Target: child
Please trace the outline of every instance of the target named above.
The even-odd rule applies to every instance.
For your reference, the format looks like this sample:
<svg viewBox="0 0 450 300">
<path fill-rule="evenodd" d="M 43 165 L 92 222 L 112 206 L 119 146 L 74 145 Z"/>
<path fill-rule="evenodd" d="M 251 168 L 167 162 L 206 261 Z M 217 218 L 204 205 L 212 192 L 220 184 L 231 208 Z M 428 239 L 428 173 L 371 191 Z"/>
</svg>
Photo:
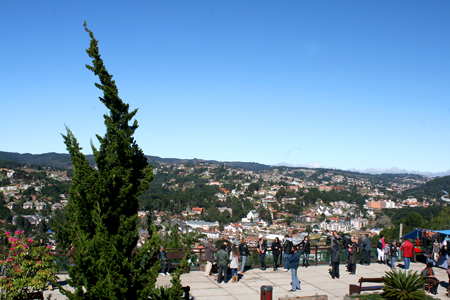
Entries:
<svg viewBox="0 0 450 300">
<path fill-rule="evenodd" d="M 232 283 L 237 283 L 238 281 L 238 273 L 237 268 L 238 270 L 238 262 L 239 256 L 238 247 L 237 249 L 236 245 L 233 245 L 231 250 L 230 257 L 230 267 L 232 275 Z"/>
</svg>

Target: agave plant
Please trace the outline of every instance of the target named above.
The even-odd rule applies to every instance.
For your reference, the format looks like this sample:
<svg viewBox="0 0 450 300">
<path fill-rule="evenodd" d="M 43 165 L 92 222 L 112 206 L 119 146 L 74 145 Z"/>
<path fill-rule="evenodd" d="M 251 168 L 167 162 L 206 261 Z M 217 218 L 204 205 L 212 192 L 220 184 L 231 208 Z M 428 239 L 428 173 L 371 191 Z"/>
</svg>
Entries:
<svg viewBox="0 0 450 300">
<path fill-rule="evenodd" d="M 415 300 L 424 299 L 426 296 L 425 292 L 423 288 L 425 281 L 424 277 L 417 273 L 417 271 L 414 272 L 410 271 L 406 272 L 398 271 L 392 271 L 386 272 L 386 274 L 383 278 L 384 285 L 383 290 L 383 296 L 388 299 L 405 300 Z"/>
<path fill-rule="evenodd" d="M 169 296 L 169 292 L 170 288 L 167 284 L 166 286 L 158 286 L 153 289 L 150 294 L 150 299 L 155 300 L 165 300 L 170 298 Z"/>
</svg>

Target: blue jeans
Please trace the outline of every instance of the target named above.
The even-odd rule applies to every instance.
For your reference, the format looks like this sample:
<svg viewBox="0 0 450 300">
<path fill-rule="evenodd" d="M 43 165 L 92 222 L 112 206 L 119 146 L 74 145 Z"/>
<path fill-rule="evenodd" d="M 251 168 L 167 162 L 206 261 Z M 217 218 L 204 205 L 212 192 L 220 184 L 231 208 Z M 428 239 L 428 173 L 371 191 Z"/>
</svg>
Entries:
<svg viewBox="0 0 450 300">
<path fill-rule="evenodd" d="M 300 284 L 299 281 L 297 274 L 297 269 L 293 269 L 295 268 L 289 270 L 291 270 L 291 276 L 292 280 L 291 287 L 292 285 L 292 290 L 301 290 Z"/>
<path fill-rule="evenodd" d="M 237 269 L 231 269 L 231 273 L 233 277 L 234 276 L 238 275 Z"/>
<path fill-rule="evenodd" d="M 395 266 L 395 262 L 397 257 L 391 257 L 391 268 L 394 268 Z"/>
<path fill-rule="evenodd" d="M 292 254 L 288 254 L 287 253 L 283 254 L 283 263 L 284 269 L 285 269 L 289 270 L 289 259 L 291 255 Z"/>
<path fill-rule="evenodd" d="M 410 262 L 411 258 L 409 257 L 404 257 L 404 269 L 407 270 L 408 270 L 410 266 Z"/>
<path fill-rule="evenodd" d="M 262 253 L 261 252 L 260 257 L 261 267 L 264 268 L 266 267 L 264 259 L 266 254 L 266 252 Z"/>
<path fill-rule="evenodd" d="M 241 256 L 242 260 L 241 264 L 241 268 L 240 272 L 244 272 L 245 264 L 247 256 Z"/>
<path fill-rule="evenodd" d="M 309 264 L 309 254 L 307 253 L 303 253 L 303 265 L 307 265 L 306 266 Z"/>
</svg>

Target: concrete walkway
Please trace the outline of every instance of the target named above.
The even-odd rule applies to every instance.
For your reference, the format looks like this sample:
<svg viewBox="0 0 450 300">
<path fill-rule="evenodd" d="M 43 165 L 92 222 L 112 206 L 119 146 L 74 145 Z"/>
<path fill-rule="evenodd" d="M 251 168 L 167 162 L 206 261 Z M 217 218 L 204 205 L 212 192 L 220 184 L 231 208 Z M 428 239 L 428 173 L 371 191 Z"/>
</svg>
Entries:
<svg viewBox="0 0 450 300">
<path fill-rule="evenodd" d="M 327 295 L 329 300 L 342 300 L 349 290 L 349 284 L 356 284 L 360 277 L 382 277 L 386 271 L 390 270 L 387 266 L 374 263 L 369 266 L 357 265 L 356 275 L 350 275 L 345 271 L 345 267 L 342 264 L 340 268 L 341 276 L 339 280 L 334 280 L 328 275 L 328 265 L 314 266 L 305 269 L 301 267 L 298 270 L 298 275 L 301 282 L 302 291 L 289 292 L 290 288 L 291 275 L 290 272 L 282 272 L 280 268 L 276 273 L 271 268 L 264 271 L 257 269 L 250 270 L 240 277 L 239 283 L 223 283 L 219 284 L 211 277 L 205 277 L 204 272 L 194 271 L 181 276 L 183 286 L 190 286 L 191 290 L 190 294 L 192 299 L 197 300 L 204 300 L 208 299 L 219 300 L 233 300 L 231 299 L 247 300 L 260 299 L 260 287 L 264 285 L 268 285 L 273 287 L 273 300 L 283 297 L 312 296 L 317 294 L 320 295 Z M 434 268 L 437 278 L 441 281 L 441 285 L 438 290 L 438 295 L 433 297 L 439 299 L 450 299 L 445 295 L 448 279 L 446 270 L 438 268 Z M 60 294 L 58 290 L 44 292 L 45 298 L 51 293 L 51 299 L 62 300 L 66 298 Z M 170 284 L 170 276 L 164 276 L 159 275 L 157 282 L 158 285 L 166 285 Z M 425 265 L 421 263 L 411 263 L 411 269 L 420 271 Z"/>
</svg>

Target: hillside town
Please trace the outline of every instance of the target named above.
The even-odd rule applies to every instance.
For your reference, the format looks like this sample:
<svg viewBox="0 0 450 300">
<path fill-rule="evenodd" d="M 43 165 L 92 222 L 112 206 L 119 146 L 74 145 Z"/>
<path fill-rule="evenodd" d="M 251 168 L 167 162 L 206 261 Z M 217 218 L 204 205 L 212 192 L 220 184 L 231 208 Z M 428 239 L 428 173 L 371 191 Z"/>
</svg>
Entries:
<svg viewBox="0 0 450 300">
<path fill-rule="evenodd" d="M 301 236 L 310 232 L 319 234 L 334 231 L 345 233 L 370 230 L 377 234 L 377 211 L 384 209 L 401 209 L 405 207 L 426 207 L 435 203 L 436 199 L 418 199 L 412 196 L 403 197 L 402 192 L 422 185 L 431 179 L 424 176 L 414 175 L 395 176 L 388 180 L 379 176 L 330 170 L 277 167 L 266 170 L 253 171 L 224 165 L 205 163 L 177 164 L 161 163 L 152 168 L 156 178 L 153 184 L 172 192 L 189 193 L 190 190 L 200 189 L 200 183 L 214 190 L 210 200 L 197 201 L 195 206 L 188 203 L 179 203 L 174 211 L 140 209 L 139 217 L 151 216 L 164 233 L 167 224 L 178 223 L 180 230 L 194 231 L 208 239 L 226 239 L 237 240 L 244 236 L 253 238 L 255 243 L 260 233 L 278 235 L 289 234 L 295 236 Z M 69 184 L 71 180 L 66 171 L 46 170 L 34 170 L 26 167 L 16 169 L 0 168 L 0 192 L 3 196 L 5 207 L 10 211 L 10 216 L 2 215 L 3 223 L 17 225 L 16 218 L 21 217 L 36 228 L 42 222 L 51 223 L 51 218 L 59 211 L 63 211 L 69 196 Z M 212 210 L 217 208 L 219 216 L 227 216 L 213 221 L 204 220 Z M 239 203 L 248 203 L 232 207 L 233 199 Z M 237 214 L 241 215 L 240 219 L 232 218 Z M 348 195 L 342 200 L 340 195 Z"/>
</svg>

